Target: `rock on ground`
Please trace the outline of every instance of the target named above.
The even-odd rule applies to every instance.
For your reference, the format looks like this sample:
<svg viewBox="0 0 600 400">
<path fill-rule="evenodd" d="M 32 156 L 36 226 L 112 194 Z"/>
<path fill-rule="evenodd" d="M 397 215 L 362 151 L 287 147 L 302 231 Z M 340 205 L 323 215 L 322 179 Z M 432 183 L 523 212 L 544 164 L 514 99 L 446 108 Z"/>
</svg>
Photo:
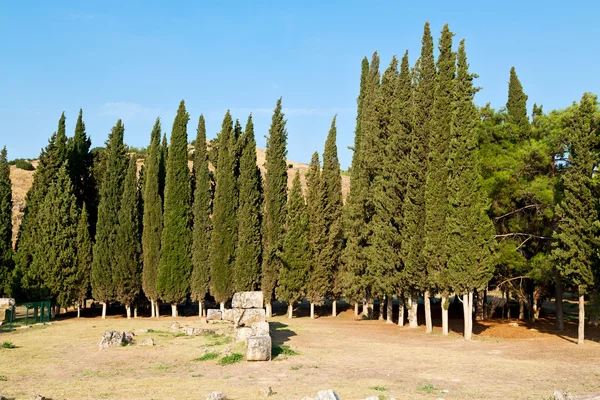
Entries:
<svg viewBox="0 0 600 400">
<path fill-rule="evenodd" d="M 154 346 L 154 342 L 153 338 L 148 338 L 140 343 L 139 346 Z"/>
<path fill-rule="evenodd" d="M 222 320 L 222 314 L 221 310 L 217 309 L 208 309 L 207 312 L 207 318 L 206 316 L 207 321 Z"/>
<path fill-rule="evenodd" d="M 332 390 L 323 390 L 318 392 L 314 399 L 315 400 L 340 400 L 339 396 Z"/>
<path fill-rule="evenodd" d="M 247 354 L 246 359 L 249 361 L 267 361 L 271 359 L 271 354 L 272 344 L 270 336 L 254 336 L 247 339 Z"/>
<path fill-rule="evenodd" d="M 227 398 L 226 393 L 214 391 L 216 392 L 212 392 L 206 399 L 207 400 L 227 400 Z"/>
<path fill-rule="evenodd" d="M 264 297 L 262 291 L 248 291 L 246 292 L 239 292 L 235 293 L 232 299 L 232 308 L 234 309 L 239 308 L 244 309 L 259 308 L 263 308 L 264 304 Z"/>
<path fill-rule="evenodd" d="M 265 387 L 260 390 L 260 394 L 264 397 L 268 397 L 272 395 L 273 393 L 273 391 L 271 387 Z"/>
<path fill-rule="evenodd" d="M 30 399 L 33 400 L 46 400 L 46 397 L 43 396 L 34 392 L 32 392 Z"/>
<path fill-rule="evenodd" d="M 177 322 L 173 322 L 170 327 L 171 331 L 174 332 L 178 331 L 180 328 L 180 324 Z"/>
<path fill-rule="evenodd" d="M 131 332 L 119 332 L 112 330 L 108 330 L 103 333 L 99 346 L 99 350 L 104 349 L 110 347 L 122 346 L 132 344 L 134 334 Z"/>
<path fill-rule="evenodd" d="M 266 318 L 265 309 L 254 309 L 233 309 L 233 314 L 234 316 L 233 321 L 235 327 L 246 326 L 251 326 L 252 323 L 257 322 L 265 322 Z"/>
</svg>

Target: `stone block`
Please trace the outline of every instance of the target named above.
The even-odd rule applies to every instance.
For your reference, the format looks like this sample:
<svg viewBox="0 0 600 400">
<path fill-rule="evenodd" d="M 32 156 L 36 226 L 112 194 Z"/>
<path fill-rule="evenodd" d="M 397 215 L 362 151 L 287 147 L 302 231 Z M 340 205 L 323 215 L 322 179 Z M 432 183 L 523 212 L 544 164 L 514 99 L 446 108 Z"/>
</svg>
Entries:
<svg viewBox="0 0 600 400">
<path fill-rule="evenodd" d="M 265 310 L 261 308 L 257 309 L 241 309 L 233 308 L 233 322 L 235 327 L 244 326 L 250 327 L 252 323 L 257 322 L 266 322 L 266 317 Z"/>
<path fill-rule="evenodd" d="M 99 344 L 99 350 L 104 349 L 110 347 L 115 347 L 129 345 L 133 340 L 134 333 L 130 332 L 119 332 L 112 330 L 107 330 L 102 336 L 101 340 Z"/>
<path fill-rule="evenodd" d="M 222 320 L 222 314 L 221 310 L 217 309 L 208 309 L 207 311 L 207 315 L 206 319 L 210 321 L 215 321 Z"/>
<path fill-rule="evenodd" d="M 261 336 L 270 335 L 270 331 L 269 324 L 268 322 L 253 322 L 251 325 L 253 336 Z"/>
<path fill-rule="evenodd" d="M 247 353 L 246 357 L 247 361 L 267 361 L 271 359 L 272 342 L 270 336 L 253 336 L 247 339 Z"/>
<path fill-rule="evenodd" d="M 242 342 L 246 342 L 249 337 L 253 336 L 253 331 L 251 328 L 247 327 L 241 327 L 237 329 L 236 330 L 236 337 L 238 341 Z"/>
<path fill-rule="evenodd" d="M 234 315 L 233 314 L 233 310 L 231 309 L 226 309 L 222 314 L 222 319 L 225 321 L 233 322 Z"/>
<path fill-rule="evenodd" d="M 215 392 L 217 391 L 213 392 L 205 399 L 208 400 L 227 400 L 227 397 L 225 393 L 221 392 Z"/>
<path fill-rule="evenodd" d="M 232 301 L 232 308 L 250 309 L 255 308 L 264 308 L 264 297 L 262 291 L 248 291 L 246 292 L 238 292 L 234 294 Z"/>
<path fill-rule="evenodd" d="M 340 400 L 339 396 L 332 390 L 323 390 L 318 392 L 314 399 L 315 400 Z"/>
</svg>

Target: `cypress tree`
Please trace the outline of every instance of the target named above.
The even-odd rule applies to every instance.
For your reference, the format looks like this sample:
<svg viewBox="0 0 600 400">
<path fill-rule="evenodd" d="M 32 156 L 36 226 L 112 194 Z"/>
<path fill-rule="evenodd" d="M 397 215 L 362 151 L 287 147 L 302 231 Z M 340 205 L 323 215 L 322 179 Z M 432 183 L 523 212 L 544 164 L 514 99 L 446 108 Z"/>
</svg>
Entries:
<svg viewBox="0 0 600 400">
<path fill-rule="evenodd" d="M 210 276 L 211 281 L 210 285 L 211 293 L 217 302 L 221 303 L 221 308 L 224 308 L 224 303 L 231 298 L 235 290 L 233 280 L 235 257 L 235 245 L 237 234 L 236 214 L 237 202 L 237 189 L 235 171 L 236 160 L 235 155 L 236 151 L 235 147 L 236 141 L 232 118 L 228 110 L 224 118 L 219 136 L 218 167 L 216 171 L 216 180 L 213 219 L 213 231 L 211 236 L 210 253 L 210 263 L 211 267 Z"/>
<path fill-rule="evenodd" d="M 164 198 L 164 226 L 162 234 L 161 257 L 159 265 L 158 284 L 158 292 L 163 300 L 171 303 L 173 317 L 177 317 L 177 304 L 183 301 L 189 293 L 189 282 L 192 268 L 191 261 L 191 199 L 190 172 L 188 167 L 187 136 L 187 124 L 189 120 L 189 115 L 186 111 L 184 101 L 182 100 L 173 124 L 167 158 L 166 176 Z"/>
<path fill-rule="evenodd" d="M 310 316 L 314 319 L 314 308 L 315 304 L 322 304 L 324 294 L 329 284 L 326 276 L 322 276 L 324 264 L 323 263 L 323 250 L 327 242 L 326 230 L 324 214 L 324 195 L 323 186 L 321 180 L 321 167 L 318 154 L 316 151 L 312 157 L 306 177 L 307 191 L 307 213 L 309 237 L 310 261 L 307 273 L 306 297 L 310 302 Z"/>
<path fill-rule="evenodd" d="M 264 295 L 267 316 L 272 316 L 272 309 L 271 304 L 278 274 L 281 264 L 279 256 L 282 246 L 286 216 L 287 188 L 287 137 L 286 122 L 282 108 L 282 101 L 280 97 L 274 111 L 267 141 L 265 168 L 266 172 L 264 192 L 265 196 L 265 203 L 263 247 L 262 283 L 261 287 Z"/>
<path fill-rule="evenodd" d="M 164 195 L 165 185 L 167 170 L 167 165 L 168 151 L 169 151 L 166 133 L 164 133 L 162 138 L 162 142 L 160 150 L 159 163 L 159 170 L 158 174 L 159 180 L 159 195 L 163 202 L 164 207 L 164 199 L 165 199 Z"/>
<path fill-rule="evenodd" d="M 80 214 L 73 191 L 73 186 L 65 163 L 57 172 L 56 180 L 51 184 L 43 201 L 39 206 L 35 230 L 38 234 L 32 256 L 32 262 L 29 270 L 42 284 L 41 288 L 54 304 L 64 307 L 72 306 L 78 299 L 78 290 L 79 292 L 76 256 L 77 248 L 77 226 Z"/>
<path fill-rule="evenodd" d="M 82 207 L 84 203 L 89 207 L 94 203 L 93 185 L 91 171 L 93 163 L 92 153 L 90 153 L 91 141 L 87 135 L 85 129 L 85 125 L 82 118 L 82 110 L 80 109 L 76 124 L 74 136 L 68 140 L 68 150 L 69 170 L 76 198 L 79 206 Z M 91 214 L 95 217 L 95 211 Z"/>
<path fill-rule="evenodd" d="M 239 194 L 239 202 L 237 214 L 237 229 L 238 233 L 236 253 L 234 278 L 236 291 L 244 291 L 257 290 L 260 284 L 262 256 L 262 245 L 261 228 L 262 222 L 261 209 L 263 200 L 262 195 L 262 179 L 260 171 L 256 163 L 256 146 L 252 116 L 250 115 L 247 122 L 244 133 L 240 140 L 241 153 L 238 182 Z"/>
<path fill-rule="evenodd" d="M 90 277 L 92 262 L 92 241 L 89 229 L 89 216 L 87 211 L 87 207 L 84 202 L 77 226 L 76 243 L 76 272 L 77 276 L 76 281 L 76 295 L 78 318 L 80 317 L 80 306 L 84 303 L 87 296 L 90 283 Z"/>
<path fill-rule="evenodd" d="M 91 276 L 92 296 L 104 305 L 102 315 L 105 319 L 107 303 L 113 300 L 115 295 L 115 288 L 113 282 L 113 272 L 117 265 L 116 241 L 119 224 L 119 211 L 124 187 L 123 182 L 127 167 L 126 149 L 123 143 L 124 127 L 120 119 L 112 129 L 106 144 L 106 168 L 100 190 L 100 200 L 98 210 L 98 220 L 96 226 L 96 234 L 93 249 L 93 258 Z"/>
<path fill-rule="evenodd" d="M 160 141 L 161 139 L 161 125 L 160 120 L 158 117 L 151 133 L 150 149 L 145 161 L 145 177 L 143 191 L 143 200 L 144 204 L 142 222 L 143 222 L 142 241 L 143 256 L 142 287 L 145 294 L 151 303 L 151 317 L 158 316 L 156 312 L 158 308 L 156 303 L 159 297 L 157 286 L 158 273 L 161 251 L 161 243 L 163 223 L 162 206 L 162 200 L 160 194 L 160 186 L 162 166 Z"/>
<path fill-rule="evenodd" d="M 473 86 L 474 74 L 469 73 L 464 41 L 461 40 L 458 52 L 457 72 L 455 94 L 455 107 L 453 111 L 448 159 L 448 177 L 447 181 L 448 197 L 448 209 L 446 226 L 448 257 L 448 281 L 452 283 L 455 293 L 463 295 L 464 325 L 464 338 L 470 341 L 472 330 L 473 289 L 483 289 L 492 276 L 494 268 L 493 254 L 495 242 L 493 224 L 487 214 L 486 195 L 483 188 L 477 158 L 477 141 L 476 128 L 478 116 L 473 100 L 476 90 Z"/>
<path fill-rule="evenodd" d="M 599 129 L 598 101 L 596 96 L 585 92 L 579 104 L 574 106 L 572 117 L 567 120 L 566 125 L 569 158 L 567 168 L 562 178 L 564 193 L 556 211 L 558 223 L 552 255 L 561 276 L 574 285 L 579 290 L 579 319 L 578 344 L 583 344 L 585 323 L 584 295 L 594 284 L 599 272 L 597 268 L 598 228 L 598 217 L 596 191 L 594 176 L 599 163 L 598 148 L 600 143 L 598 139 Z"/>
<path fill-rule="evenodd" d="M 406 278 L 407 289 L 410 293 L 409 327 L 417 327 L 417 295 L 427 289 L 427 280 L 422 251 L 424 246 L 425 222 L 425 184 L 428 165 L 428 145 L 431 126 L 435 88 L 435 79 L 436 73 L 433 54 L 433 40 L 431 36 L 429 23 L 425 23 L 421 54 L 414 71 L 413 126 L 410 155 L 407 161 L 408 180 L 403 210 L 403 236 L 402 256 L 404 263 L 404 274 Z"/>
<path fill-rule="evenodd" d="M 10 166 L 8 162 L 6 146 L 0 153 L 0 295 L 9 295 L 11 291 L 12 275 L 13 271 L 12 228 L 12 186 L 10 178 Z"/>
<path fill-rule="evenodd" d="M 210 245 L 212 226 L 211 216 L 212 206 L 212 193 L 210 172 L 208 166 L 208 156 L 207 152 L 205 118 L 200 115 L 198 124 L 193 165 L 194 198 L 192 209 L 193 218 L 192 245 L 192 263 L 193 267 L 190 284 L 192 299 L 199 302 L 199 315 L 202 316 L 202 308 L 204 299 L 209 290 L 210 274 Z"/>
<path fill-rule="evenodd" d="M 141 276 L 140 254 L 141 248 L 139 233 L 138 185 L 136 159 L 134 155 L 130 159 L 124 181 L 124 187 L 118 217 L 119 224 L 115 241 L 116 261 L 113 276 L 116 300 L 125 305 L 128 319 L 131 319 L 131 306 L 139 293 L 141 284 L 140 280 Z"/>
<path fill-rule="evenodd" d="M 296 171 L 290 192 L 287 204 L 286 231 L 283 243 L 281 259 L 282 263 L 279 273 L 278 284 L 276 291 L 277 299 L 284 301 L 288 304 L 288 318 L 292 318 L 293 309 L 293 305 L 304 296 L 308 269 L 310 261 L 310 249 L 308 223 L 307 213 L 305 201 L 302 190 L 299 171 Z"/>
<path fill-rule="evenodd" d="M 526 137 L 530 128 L 527 113 L 526 104 L 528 97 L 523 91 L 522 85 L 513 66 L 510 71 L 508 98 L 506 105 L 507 113 L 507 122 L 514 125 L 516 131 L 514 134 L 517 140 L 528 138 Z"/>
<path fill-rule="evenodd" d="M 448 173 L 447 167 L 452 113 L 452 107 L 454 87 L 454 78 L 456 67 L 456 56 L 452 49 L 452 40 L 453 34 L 445 24 L 439 42 L 439 56 L 437 62 L 437 71 L 435 93 L 432 115 L 433 121 L 429 138 L 429 166 L 427 170 L 425 190 L 425 246 L 423 252 L 428 279 L 427 288 L 437 288 L 442 295 L 442 330 L 444 335 L 448 335 L 448 317 L 447 300 L 452 288 L 447 278 L 446 215 L 448 209 L 446 205 L 448 201 L 447 185 Z M 427 332 L 432 332 L 431 310 L 426 302 L 426 318 Z"/>
<path fill-rule="evenodd" d="M 322 251 L 322 266 L 324 269 L 322 276 L 328 276 L 330 280 L 321 287 L 325 290 L 324 294 L 332 297 L 332 315 L 336 317 L 336 300 L 341 296 L 341 284 L 339 274 L 341 259 L 341 255 L 343 248 L 342 194 L 340 165 L 337 152 L 336 137 L 337 139 L 336 118 L 334 116 L 325 144 L 323 155 L 323 167 L 321 175 L 321 183 L 323 194 L 323 214 L 325 225 L 326 241 Z"/>
</svg>

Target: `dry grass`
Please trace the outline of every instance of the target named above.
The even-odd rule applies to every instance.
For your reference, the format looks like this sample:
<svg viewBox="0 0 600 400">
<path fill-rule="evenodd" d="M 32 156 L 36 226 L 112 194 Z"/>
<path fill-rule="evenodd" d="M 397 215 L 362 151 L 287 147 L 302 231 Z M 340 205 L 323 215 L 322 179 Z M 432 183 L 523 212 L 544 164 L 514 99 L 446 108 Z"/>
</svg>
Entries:
<svg viewBox="0 0 600 400">
<path fill-rule="evenodd" d="M 572 343 L 575 327 L 570 325 L 562 338 L 549 331 L 550 321 L 542 321 L 533 332 L 527 325 L 509 329 L 506 323 L 492 322 L 475 325 L 477 334 L 473 342 L 465 343 L 456 330 L 448 337 L 442 337 L 437 326 L 433 335 L 426 335 L 423 329 L 401 328 L 378 321 L 355 321 L 348 310 L 337 318 L 323 317 L 317 319 L 276 317 L 271 320 L 274 345 L 292 350 L 299 355 L 277 357 L 274 361 L 259 363 L 242 362 L 224 366 L 218 365 L 225 347 L 233 346 L 231 353 L 244 353 L 239 344 L 223 343 L 214 346 L 215 336 L 181 337 L 168 332 L 173 318 L 127 320 L 121 317 L 64 319 L 50 325 L 0 334 L 0 341 L 11 341 L 18 348 L 0 350 L 0 376 L 7 379 L 0 382 L 0 392 L 7 397 L 26 398 L 32 390 L 56 399 L 122 399 L 193 399 L 204 398 L 213 390 L 225 391 L 232 399 L 258 399 L 260 389 L 270 385 L 276 393 L 273 399 L 298 399 L 315 394 L 319 389 L 334 388 L 342 399 L 358 399 L 381 395 L 403 399 L 547 399 L 555 389 L 580 394 L 600 392 L 600 344 L 590 341 L 581 347 Z M 129 330 L 152 329 L 156 332 L 138 334 L 137 341 L 153 336 L 155 347 L 132 346 L 98 350 L 98 340 L 105 329 Z M 184 326 L 208 327 L 196 317 L 176 319 Z M 209 325 L 219 336 L 232 334 L 229 325 Z M 220 355 L 202 362 L 195 361 L 206 353 L 207 349 Z M 459 329 L 461 320 L 453 320 L 450 327 Z M 506 339 L 522 335 L 524 339 Z"/>
</svg>

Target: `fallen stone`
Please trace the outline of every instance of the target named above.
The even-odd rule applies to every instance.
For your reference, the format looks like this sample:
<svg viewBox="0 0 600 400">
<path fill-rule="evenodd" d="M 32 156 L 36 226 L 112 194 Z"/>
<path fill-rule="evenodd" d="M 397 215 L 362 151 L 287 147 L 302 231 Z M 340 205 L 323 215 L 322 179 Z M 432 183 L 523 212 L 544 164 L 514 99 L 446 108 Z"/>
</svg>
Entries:
<svg viewBox="0 0 600 400">
<path fill-rule="evenodd" d="M 339 396 L 332 390 L 323 390 L 318 392 L 314 399 L 315 400 L 340 400 Z"/>
<path fill-rule="evenodd" d="M 207 315 L 206 319 L 209 321 L 218 321 L 222 320 L 222 314 L 221 310 L 217 309 L 208 309 L 207 311 Z"/>
<path fill-rule="evenodd" d="M 140 343 L 139 346 L 154 346 L 154 342 L 153 338 L 148 338 Z"/>
<path fill-rule="evenodd" d="M 211 393 L 210 394 L 206 399 L 207 400 L 227 400 L 227 397 L 225 393 L 216 391 Z"/>
<path fill-rule="evenodd" d="M 226 321 L 233 322 L 234 315 L 233 314 L 233 310 L 231 309 L 226 309 L 222 314 L 222 320 Z"/>
<path fill-rule="evenodd" d="M 239 292 L 235 293 L 232 299 L 232 308 L 234 309 L 239 308 L 243 309 L 260 308 L 264 308 L 264 297 L 262 291 L 249 291 L 245 292 Z"/>
<path fill-rule="evenodd" d="M 273 392 L 271 387 L 267 387 L 265 388 L 260 389 L 260 392 L 261 396 L 266 397 L 272 396 Z"/>
<path fill-rule="evenodd" d="M 232 346 L 228 346 L 223 349 L 222 354 L 223 356 L 227 356 L 231 355 L 232 350 L 233 350 Z"/>
<path fill-rule="evenodd" d="M 271 359 L 272 342 L 270 336 L 253 336 L 248 338 L 247 343 L 247 354 L 246 359 L 249 361 L 267 361 Z"/>
<path fill-rule="evenodd" d="M 265 309 L 233 309 L 234 318 L 233 321 L 235 327 L 246 326 L 250 327 L 252 323 L 257 322 L 265 322 L 266 318 Z"/>
<path fill-rule="evenodd" d="M 254 336 L 253 329 L 248 327 L 241 327 L 236 329 L 236 335 L 237 341 L 244 342 L 246 342 L 249 337 Z"/>
<path fill-rule="evenodd" d="M 270 335 L 270 331 L 269 324 L 268 322 L 255 322 L 251 324 L 251 328 L 253 333 L 253 336 L 259 336 Z"/>
<path fill-rule="evenodd" d="M 561 392 L 559 391 L 554 391 L 553 394 L 553 400 L 573 400 L 573 398 L 570 394 Z"/>
<path fill-rule="evenodd" d="M 46 397 L 43 396 L 34 392 L 32 392 L 30 399 L 33 400 L 46 400 Z"/>
<path fill-rule="evenodd" d="M 99 349 L 101 350 L 109 347 L 113 347 L 129 345 L 133 340 L 133 336 L 134 336 L 132 332 L 119 332 L 112 330 L 108 330 L 104 332 L 104 333 L 99 344 Z"/>
<path fill-rule="evenodd" d="M 515 322 L 511 322 L 507 325 L 510 327 L 519 327 L 519 324 Z"/>
<path fill-rule="evenodd" d="M 180 328 L 180 324 L 177 322 L 173 322 L 170 327 L 171 331 L 174 332 L 178 331 Z"/>
</svg>

